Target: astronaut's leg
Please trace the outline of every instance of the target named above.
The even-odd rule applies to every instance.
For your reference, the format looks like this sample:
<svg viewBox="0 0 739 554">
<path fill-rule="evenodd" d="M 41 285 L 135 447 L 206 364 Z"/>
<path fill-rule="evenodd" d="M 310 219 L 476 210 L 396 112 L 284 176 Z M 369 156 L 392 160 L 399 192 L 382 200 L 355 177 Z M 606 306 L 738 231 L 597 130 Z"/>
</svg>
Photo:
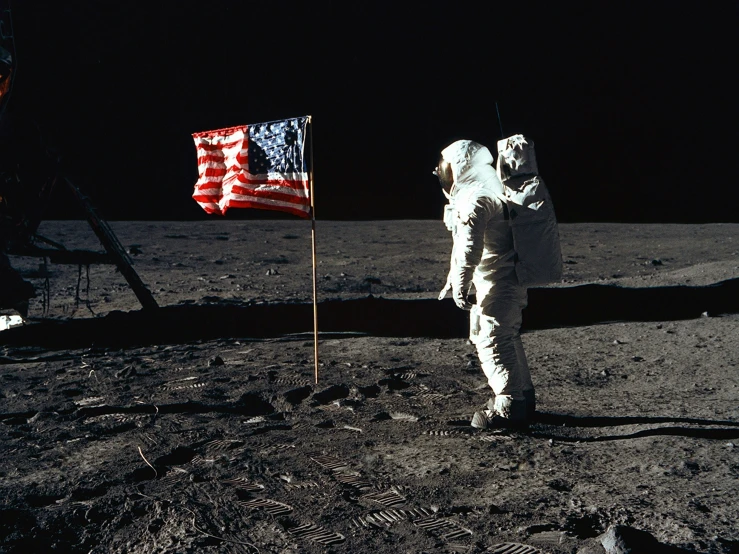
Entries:
<svg viewBox="0 0 739 554">
<path fill-rule="evenodd" d="M 480 319 L 480 337 L 476 345 L 482 369 L 494 394 L 492 410 L 495 414 L 505 418 L 514 419 L 526 419 L 525 398 L 523 394 L 523 384 L 515 344 L 515 333 L 512 328 L 507 326 L 498 318 L 482 315 Z"/>
<path fill-rule="evenodd" d="M 520 333 L 514 340 L 516 349 L 518 362 L 521 378 L 523 396 L 526 402 L 526 412 L 528 420 L 532 420 L 536 410 L 536 406 L 535 389 L 532 381 L 530 372 L 520 335 Z"/>
<path fill-rule="evenodd" d="M 519 331 L 514 339 L 521 378 L 523 395 L 526 401 L 527 419 L 532 420 L 536 409 L 535 389 L 532 381 L 529 367 Z M 527 306 L 528 300 L 527 290 L 523 287 L 519 287 L 518 295 L 519 297 L 519 304 L 522 310 Z"/>
<path fill-rule="evenodd" d="M 515 341 L 517 356 L 520 370 L 522 386 L 522 392 L 526 405 L 526 416 L 529 421 L 533 420 L 536 410 L 536 402 L 535 389 L 531 377 L 525 354 L 521 340 L 519 336 Z M 486 406 L 492 412 L 495 408 L 495 395 L 493 394 Z"/>
<path fill-rule="evenodd" d="M 533 396 L 533 388 L 522 344 L 520 340 L 521 312 L 526 301 L 525 290 L 512 280 L 503 280 L 492 287 L 485 306 L 481 308 L 479 337 L 476 344 L 481 365 L 495 396 L 488 405 L 492 417 L 496 416 L 517 423 L 522 423 L 528 420 L 526 396 Z"/>
</svg>

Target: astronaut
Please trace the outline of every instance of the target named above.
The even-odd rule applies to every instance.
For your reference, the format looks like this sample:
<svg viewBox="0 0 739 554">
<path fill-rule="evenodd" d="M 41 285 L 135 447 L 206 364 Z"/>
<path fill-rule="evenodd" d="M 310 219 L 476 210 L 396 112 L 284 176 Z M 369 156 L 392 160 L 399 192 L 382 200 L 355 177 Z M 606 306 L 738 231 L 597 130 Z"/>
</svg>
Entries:
<svg viewBox="0 0 739 554">
<path fill-rule="evenodd" d="M 487 147 L 470 140 L 458 140 L 445 148 L 435 172 L 450 203 L 445 209 L 444 220 L 453 237 L 453 247 L 447 283 L 439 296 L 440 301 L 450 292 L 457 307 L 470 311 L 470 340 L 476 347 L 481 366 L 493 393 L 486 407 L 473 415 L 471 425 L 477 428 L 516 427 L 525 426 L 532 420 L 535 409 L 535 392 L 520 335 L 522 311 L 527 306 L 527 289 L 519 283 L 516 271 L 516 254 L 504 187 L 493 165 L 493 156 Z"/>
</svg>

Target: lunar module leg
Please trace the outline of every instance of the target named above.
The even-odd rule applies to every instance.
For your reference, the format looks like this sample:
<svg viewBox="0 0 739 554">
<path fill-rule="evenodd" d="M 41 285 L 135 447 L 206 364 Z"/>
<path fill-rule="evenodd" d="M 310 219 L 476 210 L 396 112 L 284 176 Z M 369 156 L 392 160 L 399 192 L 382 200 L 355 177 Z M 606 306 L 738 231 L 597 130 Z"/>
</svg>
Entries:
<svg viewBox="0 0 739 554">
<path fill-rule="evenodd" d="M 157 303 L 132 266 L 132 262 L 125 250 L 106 221 L 100 218 L 87 197 L 68 179 L 63 178 L 85 210 L 88 222 L 103 246 L 140 301 L 144 309 L 155 309 L 159 307 Z"/>
</svg>

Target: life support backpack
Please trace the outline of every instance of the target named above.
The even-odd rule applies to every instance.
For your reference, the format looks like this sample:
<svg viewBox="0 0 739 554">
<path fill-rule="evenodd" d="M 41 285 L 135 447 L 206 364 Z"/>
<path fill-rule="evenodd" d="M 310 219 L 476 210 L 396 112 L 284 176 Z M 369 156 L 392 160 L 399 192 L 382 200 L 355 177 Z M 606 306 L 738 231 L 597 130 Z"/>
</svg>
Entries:
<svg viewBox="0 0 739 554">
<path fill-rule="evenodd" d="M 539 177 L 533 141 L 518 134 L 498 141 L 497 146 L 498 156 L 496 169 L 505 191 L 505 197 L 516 254 L 515 270 L 520 284 L 526 286 L 541 285 L 561 281 L 563 268 L 557 221 L 549 192 L 543 180 Z"/>
</svg>

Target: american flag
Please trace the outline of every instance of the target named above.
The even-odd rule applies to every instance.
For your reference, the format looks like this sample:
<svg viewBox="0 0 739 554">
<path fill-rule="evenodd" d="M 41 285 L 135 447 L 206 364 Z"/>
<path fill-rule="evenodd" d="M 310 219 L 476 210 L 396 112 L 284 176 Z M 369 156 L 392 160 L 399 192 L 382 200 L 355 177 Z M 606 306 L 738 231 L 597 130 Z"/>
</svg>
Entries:
<svg viewBox="0 0 739 554">
<path fill-rule="evenodd" d="M 196 146 L 198 161 L 199 178 L 194 187 L 193 199 L 208 213 L 223 214 L 230 208 L 257 208 L 284 211 L 307 218 L 310 214 L 310 190 L 305 153 L 306 128 L 309 116 L 240 126 L 192 134 Z"/>
</svg>

